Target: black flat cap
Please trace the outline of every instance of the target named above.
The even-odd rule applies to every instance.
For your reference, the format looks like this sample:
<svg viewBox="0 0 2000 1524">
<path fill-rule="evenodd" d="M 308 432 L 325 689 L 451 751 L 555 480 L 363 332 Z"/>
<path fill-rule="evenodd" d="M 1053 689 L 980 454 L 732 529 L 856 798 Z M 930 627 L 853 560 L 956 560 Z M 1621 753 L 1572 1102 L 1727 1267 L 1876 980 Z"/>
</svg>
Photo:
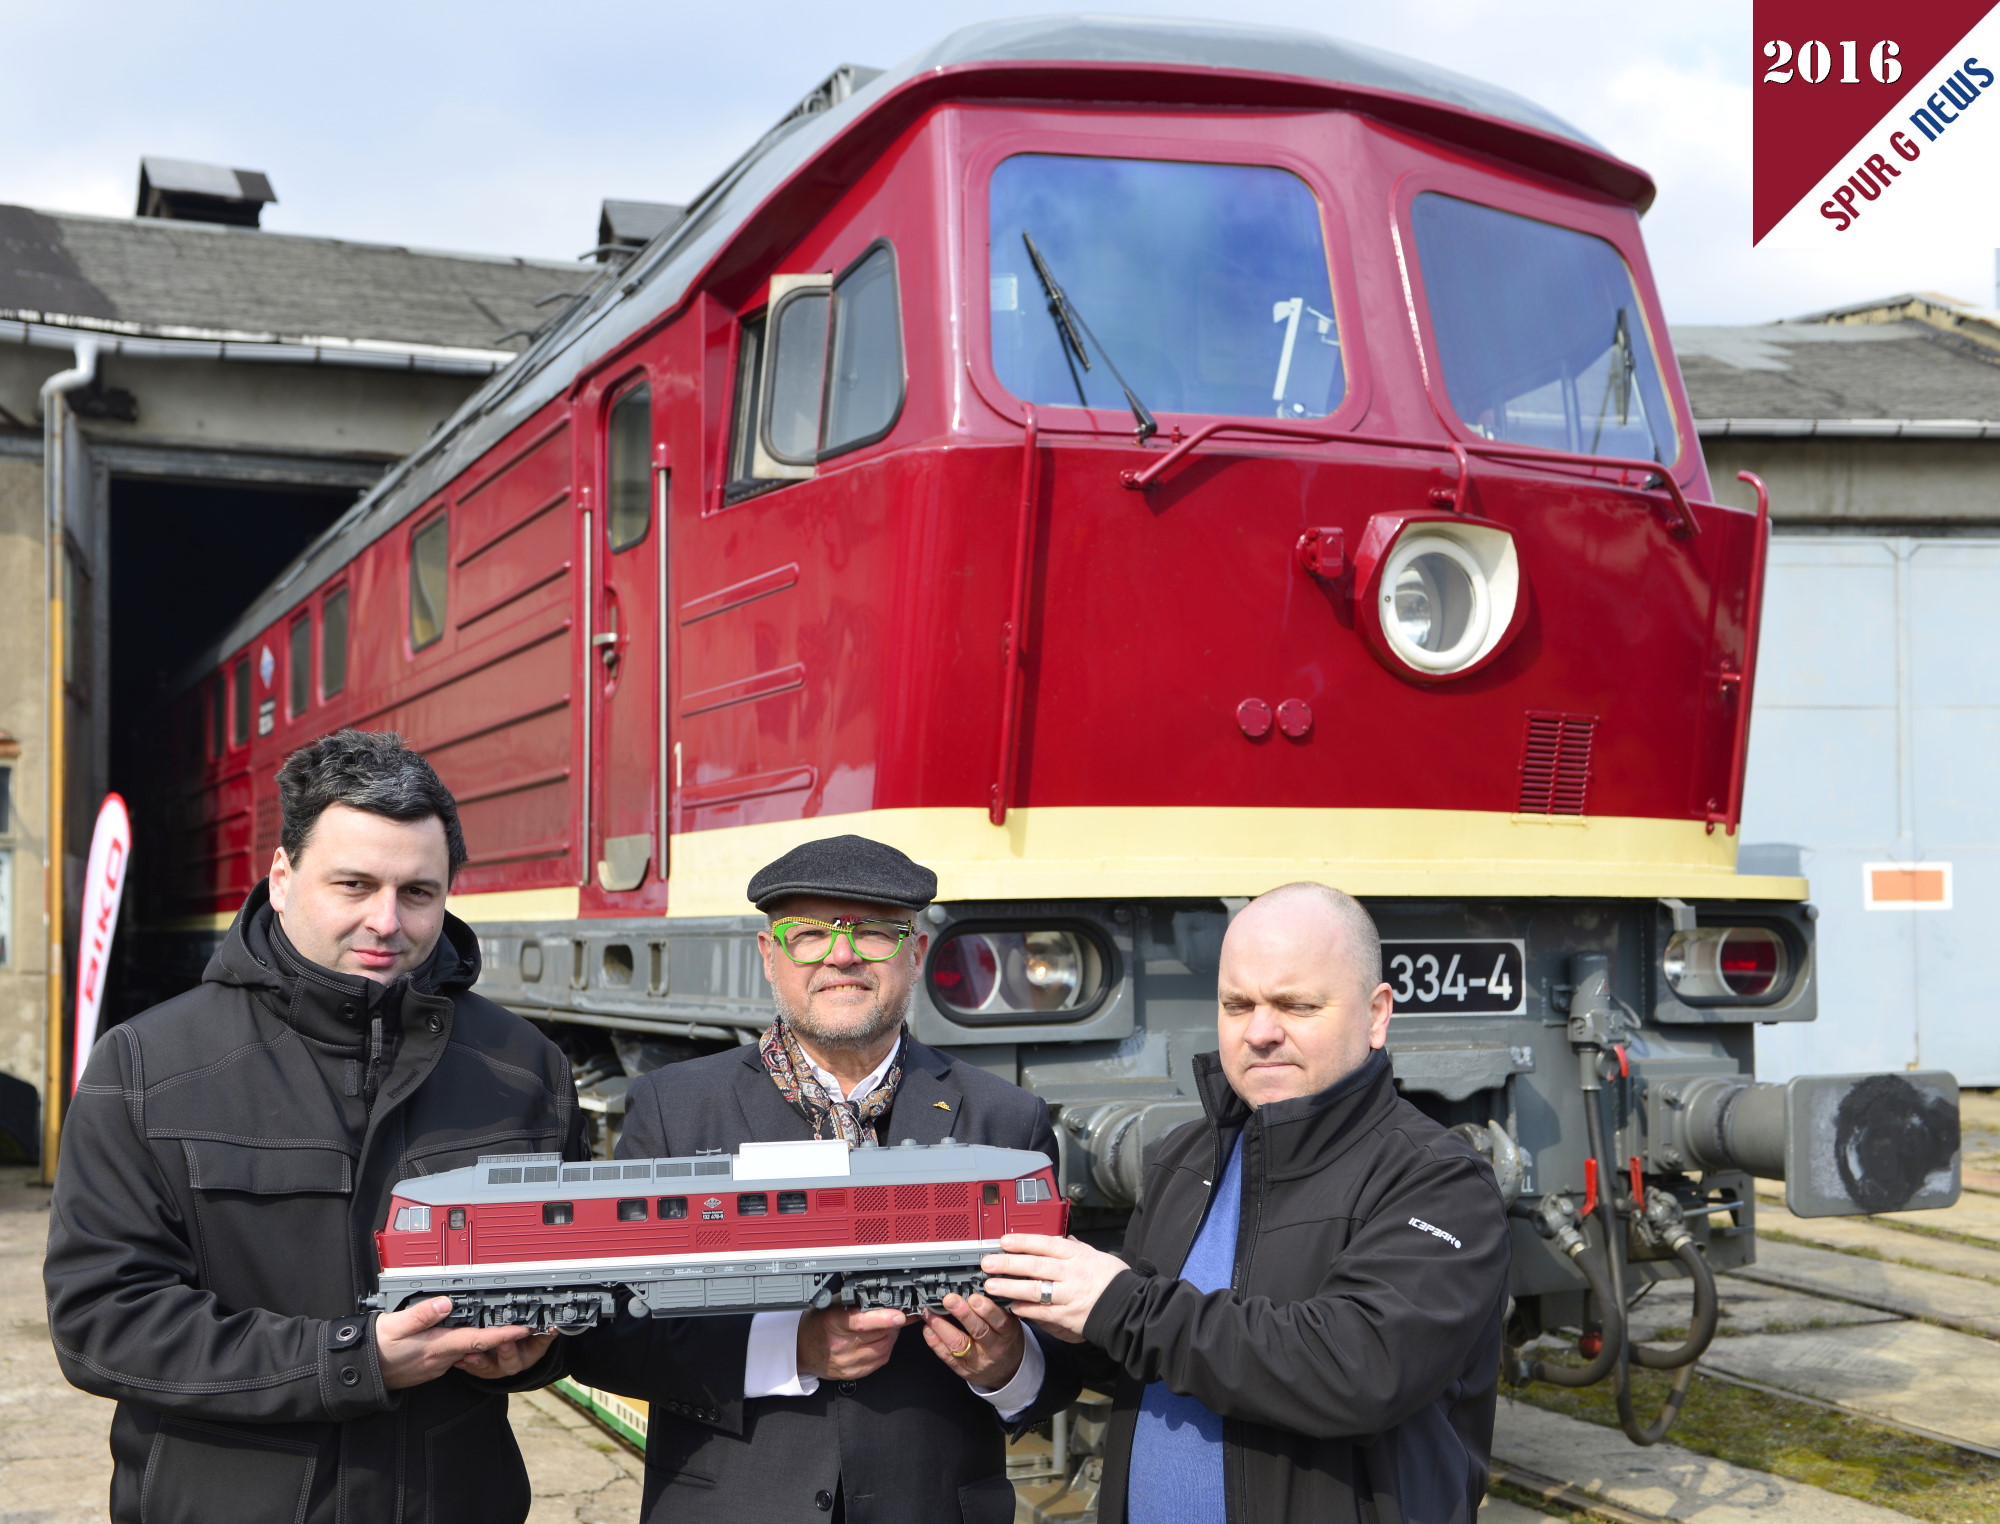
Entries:
<svg viewBox="0 0 2000 1524">
<path fill-rule="evenodd" d="M 789 896 L 810 895 L 920 910 L 932 903 L 937 891 L 937 875 L 892 846 L 851 834 L 805 842 L 759 870 L 749 881 L 747 895 L 760 911 Z"/>
</svg>

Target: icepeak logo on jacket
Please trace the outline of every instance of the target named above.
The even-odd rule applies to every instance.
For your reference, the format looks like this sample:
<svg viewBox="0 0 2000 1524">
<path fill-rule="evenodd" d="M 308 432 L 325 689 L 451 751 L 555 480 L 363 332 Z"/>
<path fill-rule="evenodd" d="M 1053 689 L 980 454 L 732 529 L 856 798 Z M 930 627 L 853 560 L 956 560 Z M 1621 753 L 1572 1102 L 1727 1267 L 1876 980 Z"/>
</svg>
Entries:
<svg viewBox="0 0 2000 1524">
<path fill-rule="evenodd" d="M 1455 1249 L 1462 1249 L 1463 1245 L 1460 1239 L 1450 1233 L 1423 1220 L 1414 1216 L 1409 1219 L 1409 1225 L 1448 1243 Z"/>
</svg>

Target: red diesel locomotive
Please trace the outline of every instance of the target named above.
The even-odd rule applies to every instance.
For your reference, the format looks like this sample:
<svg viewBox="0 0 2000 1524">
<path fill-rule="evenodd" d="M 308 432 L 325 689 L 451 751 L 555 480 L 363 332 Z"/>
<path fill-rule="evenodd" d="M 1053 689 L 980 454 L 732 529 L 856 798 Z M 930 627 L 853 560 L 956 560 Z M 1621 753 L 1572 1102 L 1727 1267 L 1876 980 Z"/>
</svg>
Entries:
<svg viewBox="0 0 2000 1524">
<path fill-rule="evenodd" d="M 1736 871 L 1766 513 L 1715 501 L 1639 233 L 1651 180 L 1526 100 L 1422 64 L 1296 32 L 1106 18 L 993 23 L 958 32 L 889 74 L 842 69 L 693 201 L 684 219 L 595 284 L 261 596 L 178 698 L 185 767 L 173 795 L 137 812 L 179 878 L 148 919 L 193 946 L 220 933 L 278 844 L 274 773 L 290 749 L 340 724 L 401 730 L 456 792 L 471 856 L 451 903 L 482 935 L 484 990 L 558 1035 L 610 1137 L 630 1074 L 759 1031 L 770 1018 L 743 887 L 753 869 L 803 839 L 852 830 L 898 844 L 940 875 L 913 1032 L 1037 1091 L 1057 1114 L 1059 1185 L 1081 1231 L 1112 1233 L 1137 1194 L 1143 1146 L 1198 1113 L 1189 1061 L 1214 1042 L 1214 972 L 1224 926 L 1248 895 L 1313 877 L 1362 895 L 1380 923 L 1398 1014 L 1389 1045 L 1402 1091 L 1489 1156 L 1516 1218 L 1513 1340 L 1583 1328 L 1594 1357 L 1578 1372 L 1515 1359 L 1514 1377 L 1591 1381 L 1641 1362 L 1690 1370 L 1715 1322 L 1712 1275 L 1754 1255 L 1753 1171 L 1783 1177 L 1795 1212 L 1939 1205 L 1957 1193 L 1949 1075 L 1754 1083 L 1755 1024 L 1814 1018 L 1813 919 L 1803 879 Z M 1626 1287 L 1684 1273 L 1698 1282 L 1697 1334 L 1670 1352 L 1627 1345 Z"/>
<path fill-rule="evenodd" d="M 620 1307 L 634 1317 L 759 1312 L 832 1305 L 916 1309 L 983 1289 L 980 1256 L 997 1251 L 1003 1232 L 1063 1234 L 1069 1214 L 1046 1157 L 1024 1151 L 946 1143 L 852 1150 L 836 1141 L 749 1144 L 733 1155 L 584 1164 L 542 1154 L 482 1156 L 475 1165 L 401 1182 L 376 1240 L 382 1276 L 365 1305 L 391 1310 L 439 1293 L 454 1299 L 447 1323 L 463 1326 L 521 1325 L 573 1334 L 611 1319 Z"/>
</svg>

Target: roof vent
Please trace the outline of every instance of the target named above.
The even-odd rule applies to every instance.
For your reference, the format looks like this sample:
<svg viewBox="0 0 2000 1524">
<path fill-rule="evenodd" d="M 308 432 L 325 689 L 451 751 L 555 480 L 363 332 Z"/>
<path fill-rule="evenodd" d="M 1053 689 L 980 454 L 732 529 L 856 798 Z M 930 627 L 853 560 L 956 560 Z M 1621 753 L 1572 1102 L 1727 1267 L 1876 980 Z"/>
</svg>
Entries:
<svg viewBox="0 0 2000 1524">
<path fill-rule="evenodd" d="M 688 216 L 687 206 L 637 201 L 605 199 L 602 203 L 596 248 L 592 251 L 600 263 L 644 247 L 655 238 L 679 226 Z"/>
<path fill-rule="evenodd" d="M 136 215 L 142 218 L 194 221 L 249 227 L 258 227 L 263 206 L 278 200 L 267 176 L 261 172 L 151 156 L 142 158 Z"/>
</svg>

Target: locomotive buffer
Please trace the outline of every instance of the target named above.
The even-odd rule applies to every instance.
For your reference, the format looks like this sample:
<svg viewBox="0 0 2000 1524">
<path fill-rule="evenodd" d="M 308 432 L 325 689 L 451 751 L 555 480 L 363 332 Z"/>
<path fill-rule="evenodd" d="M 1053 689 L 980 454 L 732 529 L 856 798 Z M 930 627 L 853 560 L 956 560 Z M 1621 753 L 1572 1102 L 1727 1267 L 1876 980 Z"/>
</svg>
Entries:
<svg viewBox="0 0 2000 1524">
<path fill-rule="evenodd" d="M 558 1155 L 493 1155 L 464 1168 L 399 1183 L 377 1243 L 381 1280 L 362 1307 L 390 1311 L 438 1294 L 453 1298 L 448 1326 L 525 1325 L 537 1332 L 579 1333 L 615 1318 L 620 1299 L 631 1317 L 731 1314 L 830 1306 L 921 1308 L 983 1289 L 982 1255 L 998 1250 L 1002 1232 L 1065 1233 L 1069 1208 L 1056 1188 L 1051 1160 L 1034 1152 L 951 1143 L 859 1148 L 836 1141 L 746 1143 L 737 1154 L 639 1160 L 564 1162 Z"/>
</svg>

